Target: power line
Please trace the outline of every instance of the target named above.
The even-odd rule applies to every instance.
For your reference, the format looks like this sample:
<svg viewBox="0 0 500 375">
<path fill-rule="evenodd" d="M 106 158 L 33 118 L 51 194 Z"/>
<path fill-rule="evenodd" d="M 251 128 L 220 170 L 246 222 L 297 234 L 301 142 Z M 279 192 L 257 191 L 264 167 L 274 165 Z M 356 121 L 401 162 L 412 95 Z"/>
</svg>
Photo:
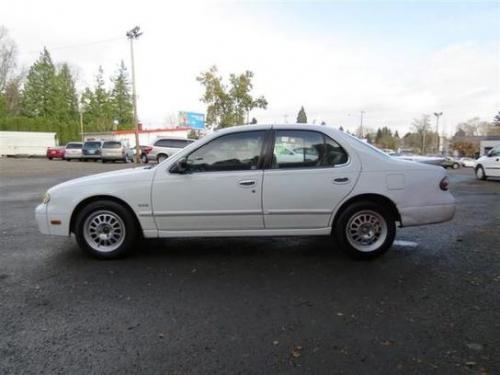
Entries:
<svg viewBox="0 0 500 375">
<path fill-rule="evenodd" d="M 112 38 L 89 42 L 70 45 L 55 47 L 48 48 L 50 51 L 59 50 L 78 48 L 90 46 L 94 45 L 107 43 L 114 42 L 119 40 L 123 40 L 123 37 L 116 37 Z M 29 51 L 21 53 L 19 54 L 36 54 L 40 53 L 40 50 L 31 50 L 33 51 Z"/>
</svg>

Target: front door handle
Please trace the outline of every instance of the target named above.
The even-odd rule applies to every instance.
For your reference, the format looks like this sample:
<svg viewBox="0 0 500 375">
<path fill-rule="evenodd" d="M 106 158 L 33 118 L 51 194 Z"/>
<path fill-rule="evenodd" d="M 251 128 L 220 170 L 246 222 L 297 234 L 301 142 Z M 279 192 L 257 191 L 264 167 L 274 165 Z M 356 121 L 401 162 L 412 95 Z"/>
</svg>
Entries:
<svg viewBox="0 0 500 375">
<path fill-rule="evenodd" d="M 339 178 L 335 178 L 333 181 L 334 183 L 339 184 L 344 184 L 349 182 L 349 178 L 347 177 L 341 177 Z"/>
<path fill-rule="evenodd" d="M 243 181 L 239 181 L 239 185 L 243 187 L 250 187 L 255 185 L 256 183 L 256 181 L 254 180 L 241 180 Z"/>
</svg>

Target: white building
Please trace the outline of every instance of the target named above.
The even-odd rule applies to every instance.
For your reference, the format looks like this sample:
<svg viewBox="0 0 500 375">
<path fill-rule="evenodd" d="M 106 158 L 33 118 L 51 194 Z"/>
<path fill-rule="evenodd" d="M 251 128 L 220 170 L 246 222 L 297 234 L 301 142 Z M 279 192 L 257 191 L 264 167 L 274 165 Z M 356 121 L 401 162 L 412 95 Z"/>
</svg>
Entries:
<svg viewBox="0 0 500 375">
<path fill-rule="evenodd" d="M 41 156 L 46 155 L 47 147 L 56 147 L 56 133 L 50 132 L 36 132 L 14 131 L 0 131 L 0 156 L 14 156 L 18 155 L 29 156 Z"/>
<path fill-rule="evenodd" d="M 149 129 L 139 130 L 139 141 L 140 145 L 151 145 L 158 137 L 171 137 L 187 139 L 191 128 L 185 127 L 181 127 L 177 128 Z M 104 141 L 109 140 L 123 141 L 131 146 L 135 146 L 135 130 L 116 130 L 118 131 L 102 132 L 88 132 L 84 133 L 84 141 L 96 140 L 100 140 Z"/>
</svg>

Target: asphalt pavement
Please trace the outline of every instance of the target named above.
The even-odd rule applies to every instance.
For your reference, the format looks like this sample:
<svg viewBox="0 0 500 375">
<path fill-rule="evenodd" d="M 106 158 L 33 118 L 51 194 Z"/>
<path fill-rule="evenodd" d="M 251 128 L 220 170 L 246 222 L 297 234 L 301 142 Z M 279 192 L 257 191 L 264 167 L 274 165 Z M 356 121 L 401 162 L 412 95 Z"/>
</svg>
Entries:
<svg viewBox="0 0 500 375">
<path fill-rule="evenodd" d="M 0 159 L 0 374 L 88 374 L 93 373 L 140 374 L 290 374 L 491 374 L 500 373 L 500 181 L 476 181 L 470 168 L 450 171 L 451 189 L 457 200 L 457 212 L 453 221 L 437 225 L 399 229 L 396 244 L 384 257 L 368 262 L 353 261 L 334 248 L 329 238 L 180 239 L 143 241 L 131 256 L 118 261 L 97 261 L 81 253 L 72 238 L 42 236 L 38 233 L 33 212 L 46 188 L 68 179 L 131 165 L 51 161 L 36 159 Z"/>
</svg>

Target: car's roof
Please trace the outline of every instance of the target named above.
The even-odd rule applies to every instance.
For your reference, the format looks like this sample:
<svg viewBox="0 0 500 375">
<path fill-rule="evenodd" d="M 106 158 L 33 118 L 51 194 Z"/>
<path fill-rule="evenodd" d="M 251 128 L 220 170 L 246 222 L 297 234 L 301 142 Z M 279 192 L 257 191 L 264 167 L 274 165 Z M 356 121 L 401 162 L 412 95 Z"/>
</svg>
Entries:
<svg viewBox="0 0 500 375">
<path fill-rule="evenodd" d="M 323 125 L 299 124 L 295 123 L 293 124 L 264 124 L 246 125 L 242 125 L 234 126 L 217 130 L 215 133 L 219 134 L 226 133 L 230 133 L 242 131 L 257 130 L 279 129 L 308 130 L 313 130 L 323 132 L 341 132 L 333 127 Z"/>
</svg>

